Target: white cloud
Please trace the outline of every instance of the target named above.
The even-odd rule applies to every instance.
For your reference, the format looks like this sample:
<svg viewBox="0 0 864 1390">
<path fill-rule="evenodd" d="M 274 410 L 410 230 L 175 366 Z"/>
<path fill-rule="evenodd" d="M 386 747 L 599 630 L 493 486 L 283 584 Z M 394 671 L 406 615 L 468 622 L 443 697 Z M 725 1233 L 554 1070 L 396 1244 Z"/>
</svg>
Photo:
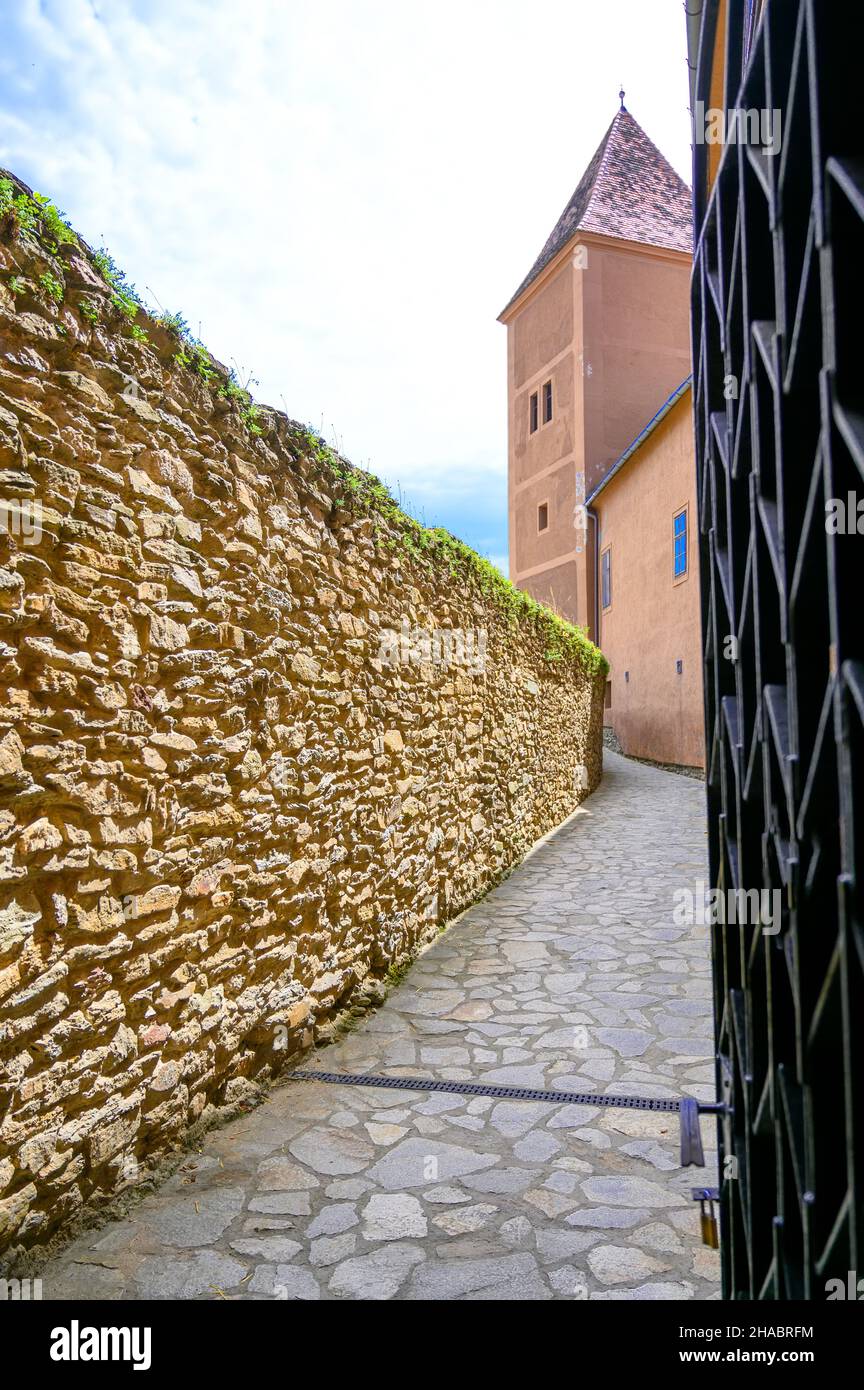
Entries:
<svg viewBox="0 0 864 1390">
<path fill-rule="evenodd" d="M 428 498 L 464 499 L 465 532 L 489 532 L 481 513 L 494 494 L 496 547 L 506 542 L 501 523 L 506 471 L 505 331 L 494 320 L 536 255 L 616 109 L 618 82 L 625 81 L 630 109 L 686 177 L 689 161 L 683 11 L 658 0 L 624 0 L 603 8 L 570 0 L 440 0 L 407 4 L 387 0 L 104 0 L 26 0 L 4 18 L 7 34 L 0 60 L 0 160 L 60 203 L 89 241 L 104 241 L 140 288 L 149 285 L 165 308 L 181 310 L 219 358 L 238 361 L 259 378 L 258 396 L 335 435 L 347 455 Z"/>
</svg>

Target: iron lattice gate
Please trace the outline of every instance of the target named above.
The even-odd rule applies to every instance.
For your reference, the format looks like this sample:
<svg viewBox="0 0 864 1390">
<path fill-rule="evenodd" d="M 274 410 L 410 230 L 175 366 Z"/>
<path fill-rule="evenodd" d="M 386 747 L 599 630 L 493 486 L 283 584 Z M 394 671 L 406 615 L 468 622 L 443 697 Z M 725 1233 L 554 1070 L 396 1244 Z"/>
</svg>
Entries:
<svg viewBox="0 0 864 1390">
<path fill-rule="evenodd" d="M 782 141 L 774 156 L 755 143 L 726 143 L 710 202 L 698 192 L 708 153 L 694 146 L 697 241 L 693 286 L 694 393 L 705 648 L 708 812 L 712 884 L 722 890 L 779 890 L 782 909 L 776 935 L 755 926 L 715 926 L 713 946 L 718 1084 L 732 1111 L 721 1123 L 721 1225 L 725 1298 L 825 1299 L 828 1279 L 864 1278 L 862 1123 L 864 1113 L 864 930 L 860 898 L 864 807 L 864 535 L 857 535 L 855 502 L 864 498 L 864 360 L 860 335 L 864 314 L 864 136 L 851 103 L 860 86 L 854 5 L 806 0 L 770 0 L 748 52 L 751 5 L 728 0 L 726 40 L 719 35 L 717 0 L 706 0 L 696 90 L 710 107 L 710 53 L 725 41 L 726 109 L 781 113 Z M 846 534 L 830 530 L 825 517 L 839 514 L 831 498 L 844 503 Z"/>
</svg>

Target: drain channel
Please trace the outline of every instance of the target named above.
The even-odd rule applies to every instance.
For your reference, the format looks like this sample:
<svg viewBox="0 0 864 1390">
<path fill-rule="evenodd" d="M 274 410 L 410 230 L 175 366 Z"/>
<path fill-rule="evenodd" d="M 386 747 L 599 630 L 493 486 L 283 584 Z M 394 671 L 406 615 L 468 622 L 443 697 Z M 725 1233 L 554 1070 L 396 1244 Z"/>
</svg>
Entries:
<svg viewBox="0 0 864 1390">
<path fill-rule="evenodd" d="M 679 1112 L 682 1102 L 677 1099 L 627 1096 L 534 1089 L 461 1081 L 443 1081 L 426 1078 L 368 1074 L 358 1074 L 295 1069 L 285 1080 L 312 1081 L 362 1087 L 435 1092 L 516 1100 L 610 1107 L 644 1111 Z M 699 1110 L 714 1108 L 700 1105 Z"/>
</svg>

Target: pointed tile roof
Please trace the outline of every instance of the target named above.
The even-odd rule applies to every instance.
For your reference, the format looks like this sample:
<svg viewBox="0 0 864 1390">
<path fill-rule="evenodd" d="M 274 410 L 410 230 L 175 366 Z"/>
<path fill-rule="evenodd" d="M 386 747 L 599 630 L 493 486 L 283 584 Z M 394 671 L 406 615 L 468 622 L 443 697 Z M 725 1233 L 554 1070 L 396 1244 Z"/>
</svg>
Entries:
<svg viewBox="0 0 864 1390">
<path fill-rule="evenodd" d="M 691 191 L 623 105 L 609 127 L 535 263 L 502 312 L 506 312 L 564 246 L 579 230 L 688 252 L 692 251 Z"/>
</svg>

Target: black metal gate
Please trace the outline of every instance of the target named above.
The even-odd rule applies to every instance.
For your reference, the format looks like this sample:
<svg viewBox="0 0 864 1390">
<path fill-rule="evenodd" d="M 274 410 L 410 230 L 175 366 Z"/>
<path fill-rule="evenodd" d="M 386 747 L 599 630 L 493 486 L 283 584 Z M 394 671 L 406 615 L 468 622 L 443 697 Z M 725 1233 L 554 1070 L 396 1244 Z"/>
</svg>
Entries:
<svg viewBox="0 0 864 1390">
<path fill-rule="evenodd" d="M 713 928 L 718 1083 L 730 1109 L 721 1126 L 721 1230 L 725 1298 L 826 1299 L 828 1280 L 864 1279 L 864 921 L 861 898 L 864 839 L 864 287 L 864 133 L 857 108 L 861 83 L 860 6 L 847 0 L 769 0 L 758 23 L 748 0 L 704 0 L 694 97 L 694 193 L 697 243 L 693 284 L 694 392 L 705 648 L 708 815 L 712 883 L 722 891 L 764 890 L 778 893 L 778 920 Z M 718 71 L 727 126 L 719 167 L 710 190 L 711 143 L 699 126 L 718 91 Z"/>
</svg>

